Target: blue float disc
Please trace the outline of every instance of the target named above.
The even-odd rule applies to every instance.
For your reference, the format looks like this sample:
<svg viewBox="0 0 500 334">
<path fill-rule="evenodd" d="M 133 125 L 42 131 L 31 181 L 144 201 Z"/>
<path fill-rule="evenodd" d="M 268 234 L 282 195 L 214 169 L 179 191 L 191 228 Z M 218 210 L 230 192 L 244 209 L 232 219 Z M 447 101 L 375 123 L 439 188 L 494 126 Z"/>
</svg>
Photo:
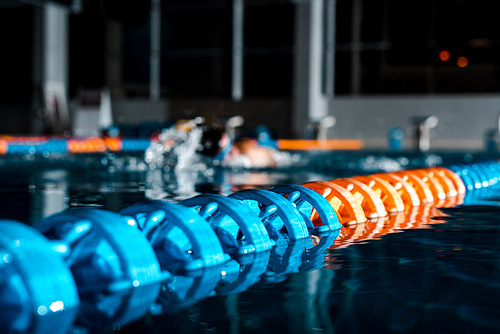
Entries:
<svg viewBox="0 0 500 334">
<path fill-rule="evenodd" d="M 50 242 L 38 231 L 28 226 L 18 222 L 7 220 L 0 220 L 0 284 L 0 324 L 2 333 L 30 333 L 67 333 L 72 326 L 78 310 L 79 302 L 76 284 L 70 271 L 59 254 L 53 251 Z"/>
<path fill-rule="evenodd" d="M 454 165 L 449 167 L 449 169 L 456 173 L 462 180 L 466 188 L 469 193 L 474 190 L 482 189 L 486 185 L 487 187 L 488 183 L 487 178 L 479 173 L 475 170 L 470 167 L 472 166 L 462 165 Z"/>
<path fill-rule="evenodd" d="M 158 296 L 161 283 L 161 270 L 155 254 L 149 242 L 136 227 L 128 225 L 125 217 L 116 213 L 90 208 L 80 208 L 65 211 L 48 217 L 36 225 L 39 230 L 51 239 L 64 241 L 69 245 L 70 251 L 66 260 L 75 278 L 82 304 L 78 319 L 85 326 L 93 328 L 103 328 L 119 324 L 123 324 L 143 316 Z"/>
<path fill-rule="evenodd" d="M 256 252 L 266 251 L 272 248 L 275 243 L 271 240 L 265 227 L 261 220 L 245 205 L 238 200 L 215 194 L 200 195 L 184 200 L 180 204 L 198 209 L 201 216 L 207 220 L 215 231 L 218 236 L 225 251 L 235 257 Z"/>
<path fill-rule="evenodd" d="M 495 185 L 498 181 L 498 173 L 496 169 L 496 164 L 492 164 L 488 162 L 483 162 L 472 165 L 471 168 L 476 171 L 483 176 L 484 180 L 483 181 L 483 187 L 487 187 Z"/>
<path fill-rule="evenodd" d="M 229 260 L 229 255 L 224 253 L 221 243 L 211 226 L 194 210 L 185 206 L 158 200 L 150 200 L 123 209 L 120 214 L 132 217 L 150 241 L 158 257 L 162 269 L 177 274 L 183 272 L 221 264 Z"/>
<path fill-rule="evenodd" d="M 303 239 L 309 237 L 309 231 L 303 217 L 294 204 L 275 192 L 259 189 L 247 189 L 239 191 L 228 196 L 242 201 L 243 203 L 247 203 L 254 213 L 258 215 L 261 219 L 266 227 L 270 235 L 273 239 L 277 239 L 280 235 L 274 236 L 274 231 L 281 233 L 286 233 L 291 240 Z"/>
<path fill-rule="evenodd" d="M 473 172 L 473 175 L 469 174 L 469 170 L 464 166 L 460 165 L 452 165 L 450 166 L 445 166 L 452 171 L 457 174 L 457 176 L 461 179 L 465 186 L 468 192 L 472 191 L 472 190 L 476 189 L 476 183 L 480 182 L 474 174 Z"/>
<path fill-rule="evenodd" d="M 340 229 L 342 226 L 335 211 L 328 200 L 312 189 L 298 185 L 283 185 L 271 188 L 270 191 L 272 191 L 282 195 L 286 195 L 287 200 L 292 202 L 302 214 L 312 232 L 319 233 L 331 231 Z M 316 210 L 321 220 L 321 225 L 319 224 L 314 225 L 310 218 L 314 209 Z"/>
</svg>

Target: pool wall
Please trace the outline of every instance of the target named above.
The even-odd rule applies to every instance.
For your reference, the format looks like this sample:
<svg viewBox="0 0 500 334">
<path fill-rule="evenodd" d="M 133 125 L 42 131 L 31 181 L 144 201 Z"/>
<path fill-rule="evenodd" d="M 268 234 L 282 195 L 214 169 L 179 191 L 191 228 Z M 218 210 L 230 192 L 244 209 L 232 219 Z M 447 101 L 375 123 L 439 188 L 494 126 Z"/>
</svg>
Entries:
<svg viewBox="0 0 500 334">
<path fill-rule="evenodd" d="M 439 125 L 431 131 L 431 149 L 485 149 L 484 137 L 487 131 L 496 126 L 500 102 L 500 96 L 495 94 L 461 94 L 452 95 L 440 94 L 435 96 L 414 94 L 416 95 L 388 95 L 373 97 L 367 96 L 349 97 L 337 96 L 329 102 L 328 114 L 336 118 L 336 125 L 328 131 L 329 138 L 342 139 L 364 139 L 366 148 L 388 148 L 387 135 L 390 128 L 399 127 L 405 131 L 405 148 L 413 148 L 414 130 L 410 117 L 436 115 L 439 119 Z M 245 119 L 245 127 L 252 128 L 262 124 L 269 126 L 276 138 L 303 138 L 306 133 L 305 123 L 301 122 L 302 128 L 293 133 L 290 126 L 274 126 L 274 124 L 292 124 L 292 113 L 293 103 L 288 99 L 259 99 L 253 98 L 238 103 L 224 99 L 173 99 L 168 101 L 168 114 L 170 119 L 182 119 L 187 117 L 200 116 L 209 117 L 216 111 L 220 118 L 241 114 Z M 190 115 L 193 111 L 197 114 Z"/>
</svg>

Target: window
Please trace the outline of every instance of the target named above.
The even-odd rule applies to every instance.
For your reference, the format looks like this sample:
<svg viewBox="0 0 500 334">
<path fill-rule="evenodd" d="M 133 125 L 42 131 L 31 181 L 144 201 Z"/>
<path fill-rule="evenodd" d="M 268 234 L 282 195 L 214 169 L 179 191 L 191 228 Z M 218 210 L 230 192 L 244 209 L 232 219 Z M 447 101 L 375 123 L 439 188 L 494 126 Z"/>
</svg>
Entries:
<svg viewBox="0 0 500 334">
<path fill-rule="evenodd" d="M 337 0 L 337 33 L 336 80 L 337 94 L 394 94 L 427 93 L 488 92 L 498 92 L 500 88 L 498 67 L 500 32 L 495 15 L 494 1 L 480 0 L 354 0 Z"/>
</svg>

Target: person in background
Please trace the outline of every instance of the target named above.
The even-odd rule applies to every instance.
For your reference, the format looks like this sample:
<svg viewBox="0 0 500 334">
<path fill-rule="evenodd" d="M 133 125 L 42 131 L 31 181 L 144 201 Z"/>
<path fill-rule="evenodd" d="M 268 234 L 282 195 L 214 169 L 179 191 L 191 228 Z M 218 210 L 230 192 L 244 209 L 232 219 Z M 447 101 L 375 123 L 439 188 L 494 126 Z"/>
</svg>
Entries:
<svg viewBox="0 0 500 334">
<path fill-rule="evenodd" d="M 229 135 L 232 131 L 218 125 L 207 125 L 202 127 L 202 135 L 200 143 L 199 153 L 213 158 L 215 163 L 232 167 L 261 168 L 276 167 L 277 165 L 274 155 L 274 150 L 270 147 L 261 145 L 259 139 L 247 138 L 241 138 L 237 139 Z"/>
</svg>

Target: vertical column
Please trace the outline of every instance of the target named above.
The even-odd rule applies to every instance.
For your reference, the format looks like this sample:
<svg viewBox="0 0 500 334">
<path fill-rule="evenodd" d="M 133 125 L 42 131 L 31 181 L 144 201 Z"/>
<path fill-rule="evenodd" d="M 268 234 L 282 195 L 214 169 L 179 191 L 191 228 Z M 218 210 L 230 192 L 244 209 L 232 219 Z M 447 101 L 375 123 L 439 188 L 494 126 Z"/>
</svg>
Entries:
<svg viewBox="0 0 500 334">
<path fill-rule="evenodd" d="M 39 134 L 43 132 L 43 123 L 41 120 L 42 113 L 41 106 L 42 101 L 41 88 L 43 77 L 42 73 L 43 65 L 43 9 L 38 7 L 33 7 L 33 40 L 32 63 L 32 81 L 33 85 L 32 98 L 32 108 L 35 117 L 31 117 L 30 124 L 30 131 L 34 134 Z"/>
<path fill-rule="evenodd" d="M 436 47 L 436 26 L 437 22 L 436 11 L 436 4 L 431 0 L 429 10 L 430 14 L 429 33 L 430 36 L 428 40 L 428 49 L 429 59 L 428 64 L 426 70 L 426 75 L 427 93 L 431 93 L 431 94 L 436 92 L 436 56 L 437 52 Z"/>
<path fill-rule="evenodd" d="M 329 101 L 334 98 L 335 88 L 335 35 L 336 13 L 336 0 L 326 0 L 325 17 L 325 39 L 324 62 L 325 66 L 324 75 L 324 92 L 328 98 Z"/>
<path fill-rule="evenodd" d="M 69 129 L 68 92 L 69 73 L 68 68 L 68 45 L 69 15 L 67 7 L 55 3 L 47 2 L 43 7 L 35 9 L 34 16 L 34 39 L 33 82 L 37 88 L 35 100 L 36 105 L 42 105 L 45 112 L 44 124 L 45 130 L 55 134 L 60 134 Z"/>
<path fill-rule="evenodd" d="M 351 26 L 353 47 L 352 51 L 351 62 L 351 92 L 353 95 L 357 95 L 361 93 L 361 86 L 362 82 L 361 77 L 361 34 L 362 12 L 362 0 L 353 0 L 353 7 L 352 24 Z"/>
<path fill-rule="evenodd" d="M 293 131 L 296 137 L 303 137 L 308 124 L 312 122 L 317 122 L 328 114 L 327 105 L 327 99 L 322 89 L 323 67 L 323 0 L 296 0 L 295 52 L 294 69 L 294 73 L 293 120 L 292 121 Z"/>
<path fill-rule="evenodd" d="M 151 0 L 151 6 L 150 17 L 151 23 L 150 28 L 150 99 L 153 101 L 158 101 L 160 98 L 160 59 L 161 37 L 161 0 Z"/>
<path fill-rule="evenodd" d="M 68 32 L 69 28 L 68 13 L 68 9 L 62 6 L 49 2 L 44 7 L 44 30 L 44 51 L 44 71 L 43 75 L 45 80 L 51 80 L 59 82 L 66 87 L 68 87 L 69 74 L 68 71 Z"/>
<path fill-rule="evenodd" d="M 121 42 L 120 40 L 122 27 L 120 22 L 116 21 L 106 21 L 105 62 L 105 86 L 109 87 L 111 95 L 114 98 L 120 97 L 121 98 L 125 95 L 122 88 L 121 77 L 121 64 L 122 60 L 121 49 Z"/>
<path fill-rule="evenodd" d="M 243 94 L 243 33 L 244 11 L 244 7 L 243 0 L 233 0 L 233 25 L 232 48 L 232 84 L 231 93 L 233 101 L 241 101 Z"/>
</svg>

